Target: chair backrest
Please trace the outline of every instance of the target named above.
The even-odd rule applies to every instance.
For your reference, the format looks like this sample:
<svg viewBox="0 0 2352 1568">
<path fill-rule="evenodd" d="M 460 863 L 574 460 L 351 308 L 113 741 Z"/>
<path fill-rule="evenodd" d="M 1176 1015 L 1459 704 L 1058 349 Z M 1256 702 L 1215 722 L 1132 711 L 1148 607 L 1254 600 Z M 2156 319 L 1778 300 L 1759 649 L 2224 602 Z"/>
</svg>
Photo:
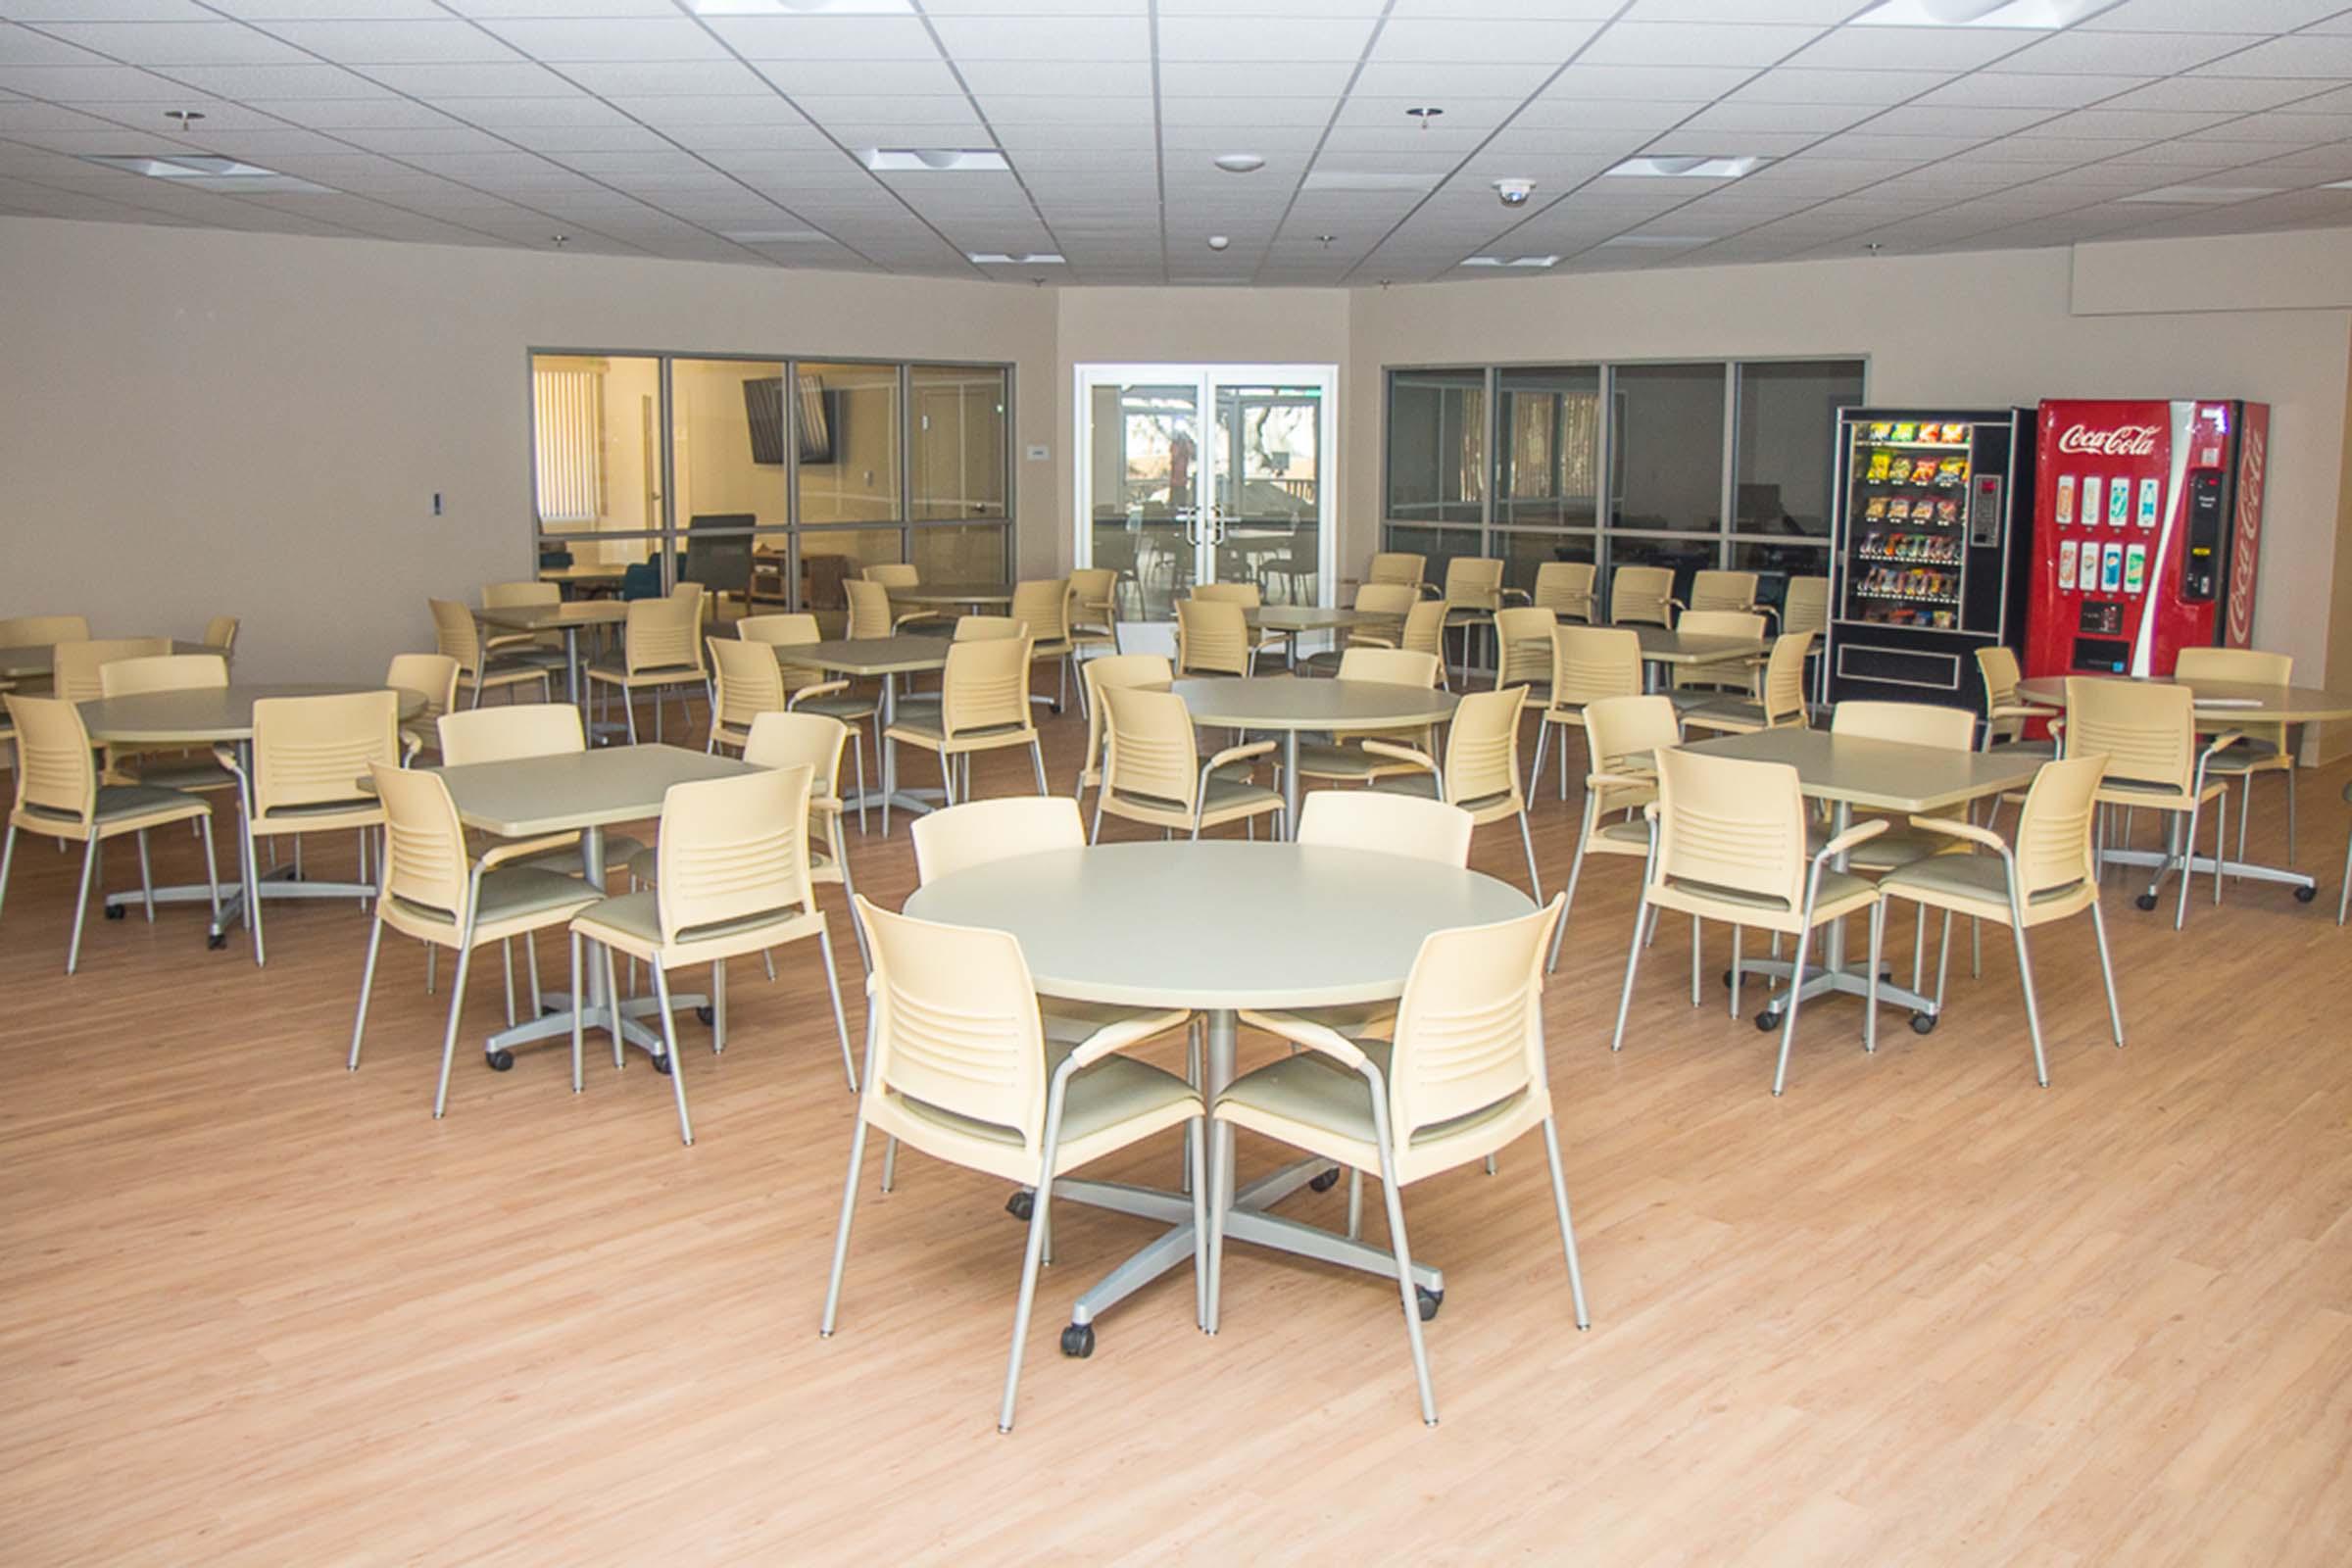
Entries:
<svg viewBox="0 0 2352 1568">
<path fill-rule="evenodd" d="M 658 838 L 658 906 L 662 941 L 670 945 L 733 920 L 815 908 L 808 858 L 808 820 L 812 784 L 812 769 L 805 765 L 670 785 L 664 796 Z"/>
<path fill-rule="evenodd" d="M 2189 682 L 2200 680 L 2282 687 L 2291 683 L 2293 671 L 2292 656 L 2249 649 L 2226 647 L 2184 647 L 2177 655 L 2175 677 Z"/>
<path fill-rule="evenodd" d="M 811 769 L 811 799 L 839 798 L 839 771 L 850 732 L 847 723 L 825 714 L 775 710 L 758 714 L 752 721 L 742 756 L 745 761 L 757 766 L 777 769 L 806 766 Z"/>
<path fill-rule="evenodd" d="M 415 692 L 426 698 L 426 706 L 417 718 L 424 721 L 435 720 L 455 708 L 459 666 L 455 658 L 438 654 L 398 654 L 390 661 L 385 680 L 387 687 Z"/>
<path fill-rule="evenodd" d="M 1689 607 L 1690 611 L 1749 611 L 1755 607 L 1759 573 L 1751 571 L 1703 569 L 1694 573 Z"/>
<path fill-rule="evenodd" d="M 1401 649 L 1426 653 L 1443 659 L 1444 624 L 1447 607 L 1443 600 L 1417 600 L 1407 612 L 1398 637 L 1398 645 Z"/>
<path fill-rule="evenodd" d="M 1644 806 L 1656 798 L 1654 757 L 1681 744 L 1680 721 L 1671 700 L 1663 695 L 1606 697 L 1585 707 L 1583 715 L 1592 771 L 1641 781 L 1588 787 L 1585 832 L 1593 831 L 1608 814 Z"/>
<path fill-rule="evenodd" d="M 1358 647 L 1344 650 L 1338 669 L 1338 679 L 1366 681 L 1435 689 L 1441 672 L 1436 654 L 1398 648 Z"/>
<path fill-rule="evenodd" d="M 2110 780 L 2186 793 L 2193 787 L 2196 761 L 2193 698 L 2190 688 L 2120 679 L 2068 678 L 2067 716 L 2063 745 L 2065 756 L 2106 755 L 2105 777 Z"/>
<path fill-rule="evenodd" d="M 1075 617 L 1093 626 L 1107 627 L 1115 612 L 1115 597 L 1118 572 L 1108 567 L 1075 568 L 1069 575 L 1070 597 Z"/>
<path fill-rule="evenodd" d="M 821 633 L 815 614 L 808 612 L 779 612 L 746 616 L 734 623 L 739 640 L 777 646 L 798 646 L 821 641 Z"/>
<path fill-rule="evenodd" d="M 562 599 L 561 587 L 555 583 L 532 580 L 485 584 L 481 592 L 483 609 L 498 609 L 560 604 Z"/>
<path fill-rule="evenodd" d="M 1396 855 L 1465 867 L 1475 824 L 1471 813 L 1446 802 L 1375 790 L 1321 789 L 1307 793 L 1301 802 L 1297 843 Z"/>
<path fill-rule="evenodd" d="M 1449 608 L 1457 610 L 1494 610 L 1498 606 L 1504 564 L 1499 558 L 1456 557 L 1448 561 L 1444 588 L 1444 600 Z"/>
<path fill-rule="evenodd" d="M 1007 932 L 938 924 L 891 912 L 859 897 L 858 902 L 872 955 L 871 988 L 872 1066 L 864 1093 L 872 1099 L 915 1102 L 929 1109 L 1017 1134 L 1025 1151 L 1042 1157 L 1048 1083 L 1042 1024 L 1031 975 L 1016 939 Z"/>
<path fill-rule="evenodd" d="M 224 655 L 232 654 L 241 623 L 238 616 L 223 614 L 209 618 L 202 640 L 207 647 L 218 649 Z"/>
<path fill-rule="evenodd" d="M 1504 798 L 1515 805 L 1522 799 L 1518 765 L 1519 711 L 1526 699 L 1526 687 L 1508 687 L 1495 691 L 1472 693 L 1459 699 L 1449 725 L 1444 768 L 1444 798 L 1456 805 L 1496 804 Z"/>
<path fill-rule="evenodd" d="M 1781 627 L 1784 632 L 1808 631 L 1818 634 L 1826 632 L 1829 617 L 1830 586 L 1827 576 L 1799 576 L 1788 579 L 1782 606 Z"/>
<path fill-rule="evenodd" d="M 220 654 L 165 655 L 116 660 L 99 666 L 101 695 L 108 698 L 160 691 L 223 688 L 228 684 L 227 660 Z"/>
<path fill-rule="evenodd" d="M 1027 625 L 1032 641 L 1039 645 L 1055 645 L 1066 640 L 1070 583 L 1067 577 L 1022 581 L 1015 584 L 1007 618 Z"/>
<path fill-rule="evenodd" d="M 1525 915 L 1489 925 L 1432 932 L 1422 943 L 1399 1002 L 1388 1082 L 1390 1136 L 1401 1150 L 1422 1130 L 1471 1115 L 1545 1085 L 1542 1005 L 1544 957 L 1551 931 L 1561 914 L 1565 898 L 1557 895 L 1550 905 Z"/>
<path fill-rule="evenodd" d="M 632 602 L 627 606 L 623 644 L 625 666 L 630 675 L 662 670 L 700 670 L 700 597 L 675 595 Z"/>
<path fill-rule="evenodd" d="M 918 886 L 962 869 L 1019 856 L 1084 847 L 1085 831 L 1077 802 L 1062 796 L 1015 796 L 966 803 L 915 817 L 911 826 Z"/>
<path fill-rule="evenodd" d="M 1612 578 L 1609 609 L 1611 621 L 1618 625 L 1635 624 L 1670 625 L 1674 574 L 1671 568 L 1648 566 L 1626 565 L 1617 567 Z"/>
<path fill-rule="evenodd" d="M 451 711 L 439 716 L 437 729 L 443 761 L 450 766 L 581 753 L 587 749 L 579 710 L 566 703 L 503 705 Z"/>
<path fill-rule="evenodd" d="M 1558 624 L 1557 615 L 1549 609 L 1521 607 L 1496 611 L 1494 616 L 1495 635 L 1500 648 L 1500 665 L 1496 679 L 1497 686 L 1550 685 L 1555 660 L 1553 634 Z"/>
<path fill-rule="evenodd" d="M 1593 611 L 1593 589 L 1596 567 L 1592 563 L 1546 562 L 1538 566 L 1531 598 L 1534 606 L 1553 612 L 1557 617 L 1591 620 Z"/>
<path fill-rule="evenodd" d="M 942 731 L 951 738 L 971 732 L 1005 726 L 1033 727 L 1028 698 L 1032 643 L 1026 635 L 977 641 L 959 640 L 950 645 L 942 679 Z"/>
<path fill-rule="evenodd" d="M 2020 666 L 2014 651 L 2004 645 L 1996 644 L 1978 648 L 1976 658 L 1984 687 L 1987 709 L 2018 702 L 2017 688 L 2022 677 Z"/>
<path fill-rule="evenodd" d="M 385 814 L 385 858 L 378 902 L 379 908 L 398 903 L 442 915 L 462 927 L 470 912 L 471 878 L 463 826 L 444 780 L 436 770 L 401 768 L 374 761 L 368 770 Z"/>
<path fill-rule="evenodd" d="M 1779 912 L 1793 913 L 1803 908 L 1806 864 L 1804 808 L 1796 769 L 1785 764 L 1720 757 L 1677 748 L 1657 753 L 1659 834 L 1651 880 L 1661 885 L 1690 884 L 1698 892 L 1730 891 L 1762 900 Z"/>
<path fill-rule="evenodd" d="M 1367 581 L 1357 587 L 1352 608 L 1363 613 L 1402 618 L 1421 598 L 1415 587 L 1401 583 Z"/>
<path fill-rule="evenodd" d="M 10 693 L 2 699 L 15 729 L 16 808 L 66 817 L 87 825 L 94 816 L 98 775 L 87 731 L 75 703 L 61 697 L 31 697 Z"/>
<path fill-rule="evenodd" d="M 1197 799 L 1199 761 L 1192 719 L 1186 704 L 1177 694 L 1110 686 L 1101 693 L 1109 715 L 1102 788 L 1110 794 L 1139 797 L 1191 810 Z"/>
<path fill-rule="evenodd" d="M 56 696 L 74 702 L 93 701 L 105 695 L 100 671 L 104 665 L 119 660 L 155 658 L 170 655 L 172 646 L 167 637 L 90 639 L 57 643 L 53 656 L 53 689 Z"/>
<path fill-rule="evenodd" d="M 711 723 L 735 730 L 746 730 L 760 714 L 783 710 L 787 697 L 780 667 L 771 646 L 733 638 L 711 637 L 708 639 L 717 705 Z"/>
<path fill-rule="evenodd" d="M 852 639 L 868 639 L 885 638 L 893 634 L 894 620 L 887 589 L 880 583 L 862 579 L 845 579 L 842 584 L 849 610 L 847 636 Z"/>
<path fill-rule="evenodd" d="M 91 635 L 87 617 L 77 614 L 36 615 L 0 618 L 0 647 L 30 647 L 70 641 L 87 641 Z"/>
<path fill-rule="evenodd" d="M 952 640 L 958 642 L 1013 639 L 1023 635 L 1025 623 L 1010 615 L 973 613 L 957 616 Z"/>
<path fill-rule="evenodd" d="M 1250 667 L 1250 641 L 1243 605 L 1239 603 L 1201 599 L 1197 591 L 1191 599 L 1177 601 L 1177 672 L 1247 675 Z"/>
<path fill-rule="evenodd" d="M 1189 597 L 1196 602 L 1232 604 L 1247 609 L 1258 608 L 1262 602 L 1262 593 L 1259 585 L 1253 582 L 1203 582 L 1192 587 Z"/>
<path fill-rule="evenodd" d="M 257 808 L 264 816 L 278 808 L 360 802 L 365 798 L 358 782 L 372 763 L 398 765 L 398 697 L 389 688 L 343 694 L 257 700 L 253 706 L 253 793 Z"/>
<path fill-rule="evenodd" d="M 1677 618 L 1676 629 L 1684 635 L 1752 638 L 1761 644 L 1767 628 L 1766 617 L 1760 613 L 1746 611 L 1715 609 L 1702 610 L 1694 606 Z"/>
<path fill-rule="evenodd" d="M 2086 883 L 2095 887 L 2094 806 L 2108 760 L 2103 754 L 2088 754 L 2044 762 L 2028 790 L 2013 849 L 2021 904 L 2038 894 Z"/>
<path fill-rule="evenodd" d="M 1417 595 L 1425 576 L 1426 557 L 1421 554 L 1401 552 L 1379 552 L 1371 556 L 1365 579 L 1367 583 L 1400 584 L 1413 589 Z"/>
<path fill-rule="evenodd" d="M 1639 635 L 1628 628 L 1561 625 L 1553 633 L 1555 661 L 1552 677 L 1552 699 L 1555 706 L 1591 704 L 1607 698 L 1639 695 L 1642 690 L 1642 662 Z"/>
<path fill-rule="evenodd" d="M 920 583 L 919 569 L 910 564 L 899 563 L 884 563 L 865 565 L 861 574 L 862 580 L 880 585 L 886 589 L 918 587 Z"/>
<path fill-rule="evenodd" d="M 1080 670 L 1087 701 L 1088 733 L 1082 766 L 1085 777 L 1094 777 L 1100 766 L 1106 722 L 1102 692 L 1113 687 L 1166 685 L 1174 678 L 1173 662 L 1161 655 L 1106 655 L 1082 662 Z"/>
<path fill-rule="evenodd" d="M 434 623 L 437 653 L 456 661 L 462 671 L 469 673 L 478 672 L 481 662 L 480 637 L 470 610 L 455 601 L 431 599 L 428 603 Z"/>
<path fill-rule="evenodd" d="M 1962 751 L 1971 750 L 1974 742 L 1975 716 L 1965 709 L 1930 704 L 1848 700 L 1837 704 L 1832 716 L 1831 733 Z"/>
<path fill-rule="evenodd" d="M 1783 633 L 1774 639 L 1765 665 L 1762 684 L 1762 705 L 1768 725 L 1804 725 L 1810 720 L 1804 690 L 1804 666 L 1813 643 L 1813 632 Z"/>
</svg>

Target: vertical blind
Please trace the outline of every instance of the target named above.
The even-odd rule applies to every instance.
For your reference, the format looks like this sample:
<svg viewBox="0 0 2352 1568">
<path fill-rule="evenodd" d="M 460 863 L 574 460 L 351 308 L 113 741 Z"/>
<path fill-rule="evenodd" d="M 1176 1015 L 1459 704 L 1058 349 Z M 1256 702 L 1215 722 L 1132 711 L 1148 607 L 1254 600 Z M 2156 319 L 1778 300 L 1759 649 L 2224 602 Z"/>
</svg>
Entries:
<svg viewBox="0 0 2352 1568">
<path fill-rule="evenodd" d="M 596 370 L 534 368 L 537 510 L 541 525 L 592 523 L 602 514 L 601 430 L 601 376 Z"/>
</svg>

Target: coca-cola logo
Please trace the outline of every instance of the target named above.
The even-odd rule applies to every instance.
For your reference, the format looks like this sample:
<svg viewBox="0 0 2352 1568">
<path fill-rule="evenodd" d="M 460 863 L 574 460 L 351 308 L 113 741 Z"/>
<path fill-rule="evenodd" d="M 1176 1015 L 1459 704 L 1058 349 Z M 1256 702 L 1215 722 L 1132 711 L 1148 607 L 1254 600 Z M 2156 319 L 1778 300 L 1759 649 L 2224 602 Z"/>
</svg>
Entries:
<svg viewBox="0 0 2352 1568">
<path fill-rule="evenodd" d="M 2234 520 L 2228 618 L 2228 645 L 2244 648 L 2251 645 L 2251 624 L 2265 475 L 2266 444 L 2262 422 L 2248 420 L 2242 439 L 2240 475 Z"/>
<path fill-rule="evenodd" d="M 2062 432 L 2057 442 L 2060 453 L 2119 457 L 2147 457 L 2155 453 L 2159 429 L 2156 425 L 2130 425 L 2107 430 L 2094 430 L 2078 423 Z"/>
</svg>

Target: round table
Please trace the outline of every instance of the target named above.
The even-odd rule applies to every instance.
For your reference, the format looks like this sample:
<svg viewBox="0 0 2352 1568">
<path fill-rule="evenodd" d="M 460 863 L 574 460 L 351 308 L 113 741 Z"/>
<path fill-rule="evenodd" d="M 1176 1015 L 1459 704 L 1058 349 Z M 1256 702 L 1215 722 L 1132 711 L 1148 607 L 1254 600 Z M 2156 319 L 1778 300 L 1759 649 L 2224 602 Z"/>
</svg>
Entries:
<svg viewBox="0 0 2352 1568">
<path fill-rule="evenodd" d="M 1449 720 L 1459 698 L 1446 691 L 1381 682 L 1301 679 L 1278 676 L 1248 678 L 1194 678 L 1175 681 L 1170 688 L 1183 699 L 1196 723 L 1244 731 L 1276 732 L 1282 736 L 1285 820 L 1295 836 L 1299 810 L 1298 749 L 1302 732 L 1412 729 Z"/>
<path fill-rule="evenodd" d="M 253 707 L 259 700 L 345 695 L 387 688 L 360 683 L 231 684 L 224 687 L 189 688 L 88 701 L 77 707 L 93 743 L 195 747 L 226 742 L 235 745 L 245 779 L 252 778 Z M 211 945 L 220 947 L 230 926 L 243 917 L 243 899 L 366 897 L 375 893 L 372 884 L 323 884 L 296 879 L 291 865 L 282 875 L 240 877 L 238 891 L 223 901 L 210 934 Z M 209 902 L 209 888 L 191 885 L 154 890 L 155 903 Z M 414 718 L 428 706 L 423 694 L 396 688 L 400 719 Z M 109 915 L 141 895 L 130 893 L 108 896 Z M 254 858 L 240 841 L 239 867 L 251 867 Z M 240 811 L 240 824 L 250 812 L 249 800 Z"/>
<path fill-rule="evenodd" d="M 904 911 L 923 920 L 1007 931 L 1018 939 L 1039 992 L 1102 1004 L 1194 1008 L 1206 1016 L 1202 1089 L 1212 1100 L 1236 1074 L 1236 1010 L 1294 1008 L 1398 998 L 1423 940 L 1434 931 L 1523 916 L 1536 906 L 1520 889 L 1483 874 L 1412 858 L 1330 847 L 1226 841 L 1118 844 L 1015 857 L 942 877 L 911 894 Z M 1329 1165 L 1304 1159 L 1234 1192 L 1229 1137 L 1217 1150 L 1233 1199 L 1224 1223 L 1228 1237 L 1395 1279 L 1392 1253 L 1267 1211 Z M 1184 1195 L 1124 1184 L 1061 1180 L 1054 1196 L 1168 1223 L 1169 1229 L 1077 1298 L 1071 1322 L 1080 1327 L 1136 1290 L 1193 1257 L 1192 1205 Z M 1416 1282 L 1442 1294 L 1443 1274 L 1416 1263 Z"/>
</svg>

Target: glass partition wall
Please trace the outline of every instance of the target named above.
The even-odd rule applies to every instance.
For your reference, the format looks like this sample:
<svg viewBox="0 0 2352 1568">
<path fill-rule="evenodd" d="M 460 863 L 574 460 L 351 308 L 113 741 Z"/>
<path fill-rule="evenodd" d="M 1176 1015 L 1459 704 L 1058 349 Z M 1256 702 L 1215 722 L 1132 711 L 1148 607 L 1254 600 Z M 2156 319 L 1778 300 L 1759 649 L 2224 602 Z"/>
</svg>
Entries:
<svg viewBox="0 0 2352 1568">
<path fill-rule="evenodd" d="M 1446 562 L 1465 555 L 1500 558 L 1508 586 L 1531 591 L 1538 567 L 1553 561 L 1594 563 L 1604 602 L 1610 573 L 1621 564 L 1669 566 L 1685 601 L 1695 571 L 1720 567 L 1758 571 L 1758 601 L 1778 606 L 1791 576 L 1826 575 L 1836 411 L 1863 402 L 1864 361 L 1838 360 L 1389 368 L 1386 423 L 1384 548 L 1425 555 L 1429 581 L 1443 582 Z"/>
<path fill-rule="evenodd" d="M 867 564 L 911 561 L 929 581 L 1001 582 L 1010 572 L 1010 367 L 848 361 L 536 352 L 531 356 L 535 539 L 540 575 L 575 593 L 661 594 L 680 579 L 701 582 L 717 596 L 720 615 L 778 610 L 844 611 L 843 580 Z"/>
</svg>

